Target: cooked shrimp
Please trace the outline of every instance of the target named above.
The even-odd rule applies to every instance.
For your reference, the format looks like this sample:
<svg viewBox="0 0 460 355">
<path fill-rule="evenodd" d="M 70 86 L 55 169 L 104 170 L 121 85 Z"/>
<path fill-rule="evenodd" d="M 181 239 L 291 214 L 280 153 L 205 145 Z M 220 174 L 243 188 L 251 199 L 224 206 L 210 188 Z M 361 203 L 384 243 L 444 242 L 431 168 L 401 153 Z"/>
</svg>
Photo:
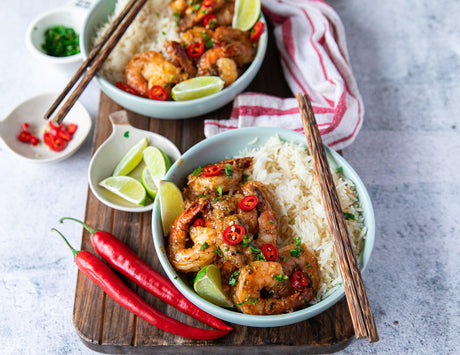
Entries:
<svg viewBox="0 0 460 355">
<path fill-rule="evenodd" d="M 243 313 L 260 315 L 277 314 L 290 312 L 304 304 L 306 299 L 312 292 L 310 288 L 300 291 L 293 290 L 293 292 L 287 296 L 279 297 L 280 289 L 284 288 L 287 282 L 283 277 L 284 273 L 282 266 L 279 262 L 255 261 L 242 268 L 238 277 L 238 281 L 233 289 L 233 298 L 234 302 Z"/>
<path fill-rule="evenodd" d="M 167 60 L 177 67 L 181 67 L 188 76 L 190 78 L 195 76 L 197 71 L 195 66 L 194 66 L 193 62 L 187 54 L 186 50 L 184 48 L 179 42 L 173 41 L 165 41 L 163 46 L 166 56 Z"/>
<path fill-rule="evenodd" d="M 214 42 L 227 47 L 230 45 L 234 53 L 231 58 L 239 65 L 245 65 L 250 63 L 254 60 L 257 50 L 257 43 L 250 40 L 250 36 L 249 32 L 242 31 L 231 27 L 232 26 L 219 26 L 215 31 L 213 37 Z"/>
<path fill-rule="evenodd" d="M 223 194 L 224 193 L 236 188 L 242 180 L 244 169 L 248 168 L 252 163 L 252 157 L 250 158 L 242 158 L 222 161 L 214 165 L 219 165 L 223 168 L 221 172 L 218 176 L 205 177 L 202 172 L 195 175 L 194 173 L 188 175 L 188 184 L 190 192 L 195 195 L 207 195 L 211 193 L 217 194 L 218 186 Z"/>
<path fill-rule="evenodd" d="M 201 4 L 198 9 L 198 4 L 193 4 L 191 1 L 185 10 L 180 22 L 180 30 L 184 31 L 192 27 L 202 21 L 205 16 L 218 10 L 225 4 L 225 0 L 213 0 L 211 6 L 207 7 Z"/>
<path fill-rule="evenodd" d="M 214 14 L 216 18 L 216 24 L 219 26 L 228 26 L 232 25 L 235 3 L 233 0 L 229 1 L 226 1 L 224 5 L 221 8 L 214 12 Z"/>
<path fill-rule="evenodd" d="M 168 249 L 169 259 L 174 267 L 183 272 L 198 272 L 200 268 L 213 262 L 217 254 L 214 252 L 216 248 L 216 234 L 214 228 L 195 226 L 190 226 L 192 221 L 208 206 L 208 201 L 201 199 L 195 202 L 180 215 L 175 221 L 171 227 L 169 232 Z M 187 238 L 188 234 L 193 243 L 193 247 L 187 247 Z"/>
<path fill-rule="evenodd" d="M 158 85 L 163 87 L 170 97 L 171 85 L 179 82 L 183 80 L 183 74 L 181 74 L 181 69 L 173 65 L 164 58 L 162 54 L 152 51 L 148 51 L 134 55 L 125 67 L 125 74 L 127 83 L 145 97 L 149 97 L 149 90 L 153 85 Z"/>
<path fill-rule="evenodd" d="M 294 271 L 299 269 L 307 275 L 311 283 L 308 287 L 313 289 L 313 291 L 311 296 L 312 297 L 305 302 L 308 302 L 316 296 L 318 289 L 320 278 L 319 266 L 316 258 L 313 254 L 304 243 L 300 245 L 301 254 L 297 257 L 291 255 L 291 250 L 296 250 L 297 247 L 296 244 L 291 244 L 279 249 L 278 254 L 284 271 L 286 275 L 290 276 Z"/>
<path fill-rule="evenodd" d="M 207 50 L 200 58 L 197 64 L 199 76 L 219 76 L 224 81 L 226 86 L 227 86 L 236 80 L 239 76 L 236 62 L 231 57 L 233 57 L 235 52 L 233 46 L 211 48 Z"/>
<path fill-rule="evenodd" d="M 186 31 L 181 34 L 181 41 L 184 45 L 186 47 L 196 42 L 204 43 L 202 44 L 206 46 L 207 46 L 208 42 L 212 39 L 213 33 L 211 30 L 207 29 L 204 27 L 199 26 L 195 26 L 190 29 Z"/>
<path fill-rule="evenodd" d="M 254 181 L 248 181 L 242 185 L 240 189 L 245 196 L 254 195 L 258 198 L 258 203 L 256 208 L 258 212 L 257 225 L 257 238 L 253 242 L 256 247 L 260 248 L 267 243 L 275 245 L 279 234 L 279 226 L 276 215 L 271 206 L 266 190 L 261 184 Z"/>
<path fill-rule="evenodd" d="M 235 269 L 239 269 L 245 265 L 251 260 L 252 252 L 249 246 L 245 246 L 241 243 L 236 245 L 230 245 L 225 241 L 223 237 L 223 233 L 226 228 L 236 224 L 242 225 L 246 231 L 247 227 L 238 215 L 230 215 L 216 222 L 216 231 L 217 235 L 216 242 L 220 250 L 219 257 L 222 257 L 225 261 L 229 263 L 235 267 Z"/>
<path fill-rule="evenodd" d="M 172 0 L 169 4 L 170 7 L 173 13 L 176 14 L 180 16 L 184 13 L 187 7 L 187 0 Z"/>
</svg>

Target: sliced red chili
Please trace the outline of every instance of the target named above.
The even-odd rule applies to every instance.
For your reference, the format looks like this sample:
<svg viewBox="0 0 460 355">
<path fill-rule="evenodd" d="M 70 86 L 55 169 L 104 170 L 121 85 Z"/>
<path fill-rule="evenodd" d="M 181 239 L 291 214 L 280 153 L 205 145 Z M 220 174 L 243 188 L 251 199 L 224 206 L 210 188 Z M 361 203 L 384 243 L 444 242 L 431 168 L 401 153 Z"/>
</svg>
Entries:
<svg viewBox="0 0 460 355">
<path fill-rule="evenodd" d="M 27 122 L 23 122 L 25 123 L 22 123 L 22 129 L 23 131 L 27 131 L 29 127 L 29 124 Z"/>
<path fill-rule="evenodd" d="M 76 131 L 78 127 L 76 124 L 71 123 L 66 126 L 66 130 L 69 134 L 73 135 Z"/>
<path fill-rule="evenodd" d="M 31 145 L 35 146 L 36 145 L 39 143 L 39 139 L 36 137 L 32 135 L 30 139 L 30 141 Z"/>
<path fill-rule="evenodd" d="M 203 19 L 203 23 L 204 27 L 208 27 L 213 28 L 215 26 L 216 22 L 216 17 L 212 14 L 207 14 Z"/>
<path fill-rule="evenodd" d="M 60 130 L 57 132 L 57 136 L 68 142 L 72 139 L 72 135 L 68 132 L 64 130 Z"/>
<path fill-rule="evenodd" d="M 264 22 L 258 21 L 251 30 L 250 33 L 250 39 L 253 41 L 258 41 L 265 29 L 265 24 L 263 23 Z"/>
<path fill-rule="evenodd" d="M 245 230 L 243 226 L 238 224 L 236 224 L 228 227 L 224 230 L 223 234 L 223 238 L 226 243 L 230 245 L 235 245 L 239 244 L 242 240 L 244 233 L 245 235 Z"/>
<path fill-rule="evenodd" d="M 22 131 L 21 131 L 17 137 L 18 140 L 22 142 L 27 143 L 31 141 L 32 134 L 29 132 L 24 130 Z"/>
<path fill-rule="evenodd" d="M 239 207 L 244 211 L 250 211 L 254 209 L 257 205 L 258 203 L 258 199 L 255 195 L 251 195 L 243 198 L 240 202 Z"/>
<path fill-rule="evenodd" d="M 162 86 L 158 85 L 155 85 L 151 87 L 149 91 L 150 97 L 155 100 L 164 101 L 167 99 L 167 94 L 165 90 Z"/>
<path fill-rule="evenodd" d="M 292 286 L 296 289 L 302 290 L 308 287 L 310 282 L 310 281 L 308 277 L 305 273 L 300 270 L 295 270 L 291 275 L 289 279 L 291 283 Z"/>
<path fill-rule="evenodd" d="M 204 7 L 208 8 L 213 6 L 213 0 L 203 0 L 202 5 Z"/>
<path fill-rule="evenodd" d="M 205 226 L 205 222 L 203 218 L 196 218 L 194 222 L 193 221 L 193 225 L 194 227 L 198 226 L 203 227 Z"/>
<path fill-rule="evenodd" d="M 197 58 L 201 56 L 203 54 L 204 50 L 204 44 L 200 42 L 195 42 L 193 43 L 187 47 L 187 53 L 190 58 Z"/>
<path fill-rule="evenodd" d="M 47 146 L 52 150 L 57 152 L 62 151 L 65 147 L 66 143 L 65 142 L 62 138 L 58 136 L 54 136 L 50 133 L 45 131 L 44 136 L 44 141 Z"/>
<path fill-rule="evenodd" d="M 63 123 L 62 123 L 58 126 L 54 125 L 52 121 L 49 121 L 49 127 L 50 125 L 51 129 L 55 129 L 59 130 L 63 128 Z"/>
<path fill-rule="evenodd" d="M 140 93 L 129 85 L 123 82 L 117 82 L 116 85 L 116 87 L 130 94 L 136 95 L 137 96 L 141 96 Z"/>
<path fill-rule="evenodd" d="M 219 175 L 221 173 L 222 169 L 221 165 L 217 164 L 216 165 L 208 166 L 203 168 L 203 176 L 206 177 L 211 177 Z"/>
<path fill-rule="evenodd" d="M 275 246 L 272 244 L 267 243 L 262 246 L 261 250 L 264 256 L 267 261 L 276 261 L 278 256 L 278 252 L 276 246 Z"/>
</svg>

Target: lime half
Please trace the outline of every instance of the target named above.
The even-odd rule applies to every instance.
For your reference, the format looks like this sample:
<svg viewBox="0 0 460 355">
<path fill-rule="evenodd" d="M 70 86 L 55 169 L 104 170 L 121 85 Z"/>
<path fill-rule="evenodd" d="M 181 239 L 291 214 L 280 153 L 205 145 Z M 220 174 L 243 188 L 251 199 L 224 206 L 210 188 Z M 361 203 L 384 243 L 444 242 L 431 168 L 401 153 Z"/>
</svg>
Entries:
<svg viewBox="0 0 460 355">
<path fill-rule="evenodd" d="M 160 205 L 162 228 L 163 227 L 164 235 L 168 233 L 171 226 L 175 220 L 183 211 L 183 198 L 182 194 L 180 190 L 174 183 L 169 181 L 161 180 L 159 183 L 159 188 L 158 192 Z"/>
<path fill-rule="evenodd" d="M 151 198 L 154 199 L 157 193 L 158 188 L 153 179 L 149 169 L 145 166 L 142 172 L 141 179 L 142 184 Z"/>
<path fill-rule="evenodd" d="M 221 281 L 221 273 L 219 268 L 215 264 L 210 264 L 201 269 L 196 276 L 194 283 L 194 288 L 198 295 L 210 302 L 216 305 L 223 307 L 233 307 L 233 304 L 222 288 Z"/>
<path fill-rule="evenodd" d="M 150 172 L 151 176 L 153 180 L 158 187 L 159 181 L 164 178 L 165 175 L 171 164 L 169 158 L 159 149 L 152 146 L 148 146 L 143 152 L 143 159 L 146 165 Z"/>
<path fill-rule="evenodd" d="M 224 86 L 224 81 L 218 77 L 214 76 L 200 76 L 202 77 L 197 77 L 187 80 L 181 82 L 173 87 L 172 91 L 172 95 L 173 99 L 177 101 L 181 101 L 190 100 L 206 96 L 217 92 L 221 90 Z"/>
<path fill-rule="evenodd" d="M 129 150 L 123 157 L 117 165 L 113 173 L 113 176 L 123 176 L 128 175 L 131 171 L 135 169 L 142 160 L 142 153 L 144 149 L 148 146 L 148 138 L 143 138 L 137 143 L 132 147 Z"/>
<path fill-rule="evenodd" d="M 144 206 L 145 204 L 147 194 L 145 189 L 139 181 L 131 177 L 127 176 L 114 176 L 104 179 L 98 184 L 103 187 L 126 200 L 137 205 Z"/>
<path fill-rule="evenodd" d="M 261 4 L 260 0 L 236 0 L 235 7 L 234 15 L 233 16 L 232 27 L 238 29 L 242 31 L 249 31 L 255 24 L 259 18 L 261 10 Z"/>
</svg>

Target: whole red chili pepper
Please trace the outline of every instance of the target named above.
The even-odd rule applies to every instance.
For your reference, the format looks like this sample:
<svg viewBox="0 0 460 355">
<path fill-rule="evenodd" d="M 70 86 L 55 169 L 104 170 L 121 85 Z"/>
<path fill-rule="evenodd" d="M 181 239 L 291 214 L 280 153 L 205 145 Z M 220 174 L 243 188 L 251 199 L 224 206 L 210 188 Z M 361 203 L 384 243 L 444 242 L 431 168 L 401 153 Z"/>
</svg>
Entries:
<svg viewBox="0 0 460 355">
<path fill-rule="evenodd" d="M 96 252 L 100 255 L 115 269 L 133 281 L 140 286 L 170 305 L 183 312 L 207 324 L 216 328 L 228 331 L 234 329 L 227 325 L 221 320 L 205 312 L 193 304 L 183 295 L 179 291 L 170 280 L 153 269 L 141 259 L 125 244 L 110 233 L 102 231 L 96 231 L 83 222 L 71 217 L 65 217 L 60 219 L 60 223 L 67 219 L 75 221 L 83 225 L 91 234 L 91 242 Z"/>
<path fill-rule="evenodd" d="M 228 334 L 228 330 L 207 330 L 190 326 L 180 322 L 163 314 L 150 305 L 127 286 L 117 276 L 104 262 L 87 251 L 79 251 L 74 249 L 60 232 L 53 228 L 64 240 L 71 249 L 74 255 L 75 262 L 79 269 L 102 289 L 111 298 L 116 302 L 131 312 L 158 328 L 170 333 L 187 338 L 194 339 L 215 339 Z"/>
</svg>

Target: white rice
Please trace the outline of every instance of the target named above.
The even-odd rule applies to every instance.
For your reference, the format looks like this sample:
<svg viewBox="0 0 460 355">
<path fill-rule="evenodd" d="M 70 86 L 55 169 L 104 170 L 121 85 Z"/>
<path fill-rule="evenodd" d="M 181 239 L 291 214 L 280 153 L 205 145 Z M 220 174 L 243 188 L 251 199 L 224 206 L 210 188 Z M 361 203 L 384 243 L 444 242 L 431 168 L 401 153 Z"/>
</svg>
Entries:
<svg viewBox="0 0 460 355">
<path fill-rule="evenodd" d="M 249 179 L 264 183 L 272 198 L 272 206 L 278 216 L 281 237 L 278 241 L 278 246 L 281 247 L 295 242 L 295 238 L 299 236 L 315 255 L 318 260 L 320 271 L 320 283 L 318 294 L 313 303 L 320 301 L 342 284 L 331 236 L 321 199 L 321 195 L 312 163 L 312 160 L 307 148 L 291 143 L 281 141 L 278 137 L 272 137 L 261 149 L 244 153 L 245 156 L 254 156 L 254 163 L 249 173 Z M 340 173 L 332 171 L 343 212 L 353 213 L 355 220 L 346 220 L 349 235 L 355 254 L 359 255 L 362 248 L 366 232 L 359 203 L 354 184 Z"/>
<path fill-rule="evenodd" d="M 105 62 L 100 72 L 102 76 L 113 83 L 120 81 L 124 81 L 124 74 L 125 68 L 130 59 L 136 54 L 146 51 L 154 51 L 161 52 L 165 40 L 179 40 L 179 34 L 177 23 L 172 11 L 169 6 L 169 0 L 149 0 L 144 6 Z M 116 4 L 114 12 L 105 24 L 98 29 L 94 43 L 96 43 L 113 21 L 124 8 L 129 0 L 118 0 Z"/>
</svg>

